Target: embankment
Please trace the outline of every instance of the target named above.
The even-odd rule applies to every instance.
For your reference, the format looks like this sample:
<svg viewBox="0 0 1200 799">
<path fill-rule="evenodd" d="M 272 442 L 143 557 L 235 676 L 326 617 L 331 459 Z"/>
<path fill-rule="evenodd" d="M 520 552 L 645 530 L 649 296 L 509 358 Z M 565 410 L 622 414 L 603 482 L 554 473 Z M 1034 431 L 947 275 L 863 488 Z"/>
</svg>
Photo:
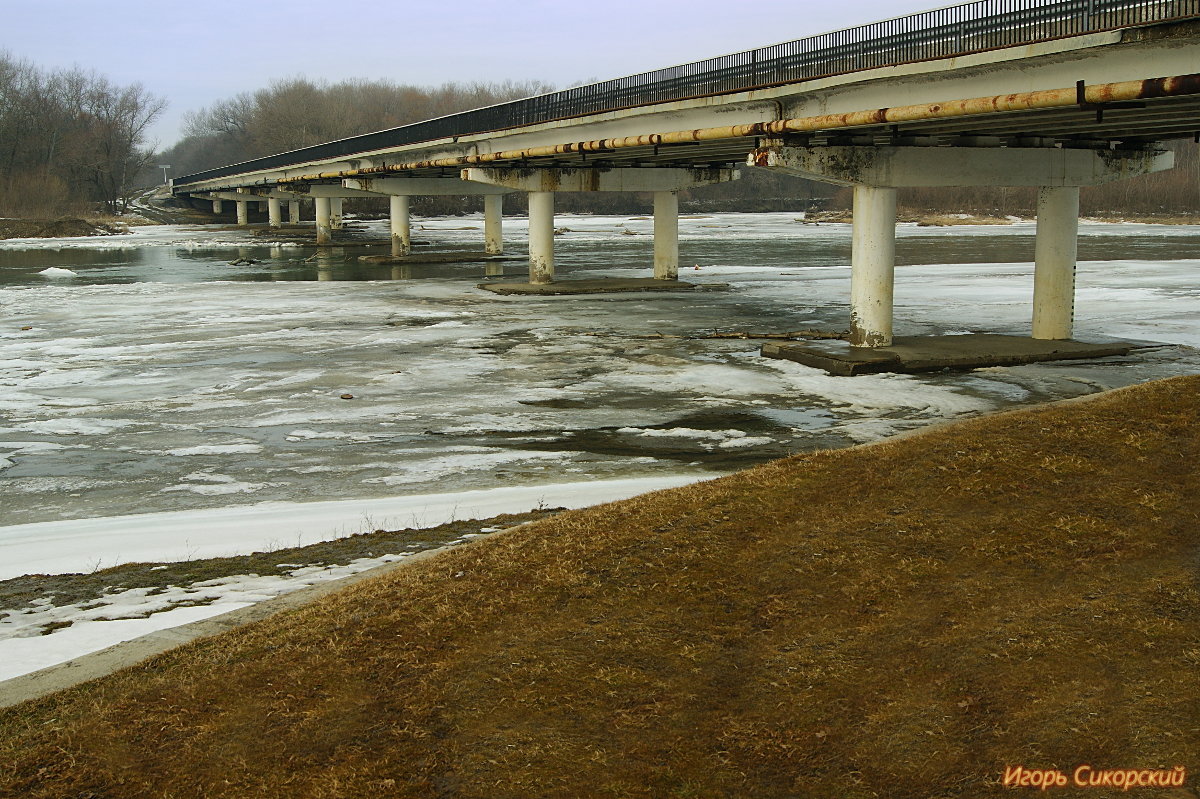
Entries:
<svg viewBox="0 0 1200 799">
<path fill-rule="evenodd" d="M 1184 377 L 1129 388 L 1081 401 L 981 418 L 866 447 L 801 455 L 704 483 L 553 517 L 362 583 L 295 611 L 175 650 L 96 682 L 0 713 L 0 796 L 420 797 L 679 796 L 930 797 L 1008 795 L 1000 783 L 1006 768 L 1200 769 L 1200 523 L 1200 377 Z M 1096 788 L 1088 796 L 1125 795 Z"/>
</svg>

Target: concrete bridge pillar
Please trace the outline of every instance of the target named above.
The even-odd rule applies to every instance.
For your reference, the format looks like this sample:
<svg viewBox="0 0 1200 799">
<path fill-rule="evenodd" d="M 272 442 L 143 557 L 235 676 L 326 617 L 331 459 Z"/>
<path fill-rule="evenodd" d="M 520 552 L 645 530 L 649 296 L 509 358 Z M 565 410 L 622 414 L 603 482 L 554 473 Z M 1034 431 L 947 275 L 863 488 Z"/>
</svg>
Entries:
<svg viewBox="0 0 1200 799">
<path fill-rule="evenodd" d="M 331 199 L 327 197 L 318 197 L 314 198 L 316 222 L 316 245 L 325 246 L 332 243 L 331 204 Z"/>
<path fill-rule="evenodd" d="M 897 189 L 856 184 L 853 191 L 853 219 L 850 316 L 850 345 L 856 347 L 878 347 L 891 345 L 893 336 L 893 315 L 895 228 Z"/>
<path fill-rule="evenodd" d="M 677 191 L 659 191 L 653 193 L 654 213 L 654 249 L 653 278 L 663 280 L 677 280 L 679 263 L 678 230 L 679 204 Z"/>
<path fill-rule="evenodd" d="M 1036 339 L 1070 339 L 1073 332 L 1073 319 L 1079 207 L 1079 187 L 1075 186 L 1041 187 L 1038 192 L 1032 330 L 1032 337 Z"/>
<path fill-rule="evenodd" d="M 390 204 L 391 256 L 396 257 L 406 256 L 410 253 L 411 245 L 410 232 L 409 199 L 407 195 L 390 195 Z"/>
<path fill-rule="evenodd" d="M 212 200 L 212 205 L 213 213 L 218 215 L 222 213 L 223 209 L 223 202 L 221 198 L 217 198 Z"/>
<path fill-rule="evenodd" d="M 275 197 L 272 197 L 267 199 L 269 226 L 272 228 L 278 228 L 282 227 L 281 200 Z"/>
<path fill-rule="evenodd" d="M 528 202 L 529 232 L 528 236 L 529 256 L 529 282 L 533 284 L 545 284 L 552 283 L 554 278 L 554 210 L 554 193 L 550 191 L 533 191 L 528 193 Z"/>
<path fill-rule="evenodd" d="M 297 200 L 290 200 L 288 204 L 288 219 L 289 223 L 295 224 L 300 222 L 300 202 Z"/>
<path fill-rule="evenodd" d="M 486 255 L 499 255 L 503 253 L 503 237 L 502 233 L 503 217 L 503 194 L 490 194 L 484 196 L 484 217 L 485 251 Z"/>
<path fill-rule="evenodd" d="M 238 200 L 236 203 L 236 212 L 237 224 L 241 226 L 248 225 L 248 208 L 249 202 L 244 200 Z"/>
<path fill-rule="evenodd" d="M 343 198 L 339 197 L 329 197 L 330 205 L 330 225 L 331 229 L 343 229 Z"/>
<path fill-rule="evenodd" d="M 563 169 L 467 168 L 460 173 L 464 180 L 528 192 L 529 210 L 530 283 L 553 283 L 553 191 L 602 192 L 652 192 L 655 196 L 655 277 L 664 277 L 678 269 L 678 202 L 676 194 L 680 189 L 735 180 L 739 175 L 735 170 L 722 168 L 698 169 L 658 168 Z"/>
</svg>

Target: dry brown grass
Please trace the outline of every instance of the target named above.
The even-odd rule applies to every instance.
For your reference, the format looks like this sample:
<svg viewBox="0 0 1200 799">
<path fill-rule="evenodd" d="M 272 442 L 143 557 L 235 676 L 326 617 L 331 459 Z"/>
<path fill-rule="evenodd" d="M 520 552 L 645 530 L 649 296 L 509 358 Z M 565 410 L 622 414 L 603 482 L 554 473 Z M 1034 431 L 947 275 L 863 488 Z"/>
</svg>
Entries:
<svg viewBox="0 0 1200 799">
<path fill-rule="evenodd" d="M 1095 221 L 1113 223 L 1124 223 L 1131 222 L 1147 224 L 1180 225 L 1193 225 L 1200 224 L 1200 215 L 1196 214 L 1133 214 L 1110 214 L 1093 217 Z"/>
<path fill-rule="evenodd" d="M 177 650 L 103 680 L 0 713 L 0 795 L 39 797 L 933 797 L 997 795 L 1004 767 L 1200 767 L 1200 549 L 1199 376 L 1119 390 L 1093 400 L 974 420 L 872 447 L 800 455 L 718 480 L 548 519 L 367 582 L 303 609 Z M 1196 796 L 1190 787 L 1154 796 Z"/>
<path fill-rule="evenodd" d="M 971 215 L 925 214 L 918 217 L 917 222 L 918 226 L 949 226 L 972 225 L 1011 225 L 1014 220 L 1009 218 L 983 215 Z"/>
</svg>

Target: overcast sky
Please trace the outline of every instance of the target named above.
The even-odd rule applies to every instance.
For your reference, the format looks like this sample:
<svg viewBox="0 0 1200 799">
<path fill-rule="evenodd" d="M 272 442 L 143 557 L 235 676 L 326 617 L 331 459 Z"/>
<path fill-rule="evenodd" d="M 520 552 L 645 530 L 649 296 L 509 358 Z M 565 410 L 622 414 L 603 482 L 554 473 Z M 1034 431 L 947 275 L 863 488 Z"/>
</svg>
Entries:
<svg viewBox="0 0 1200 799">
<path fill-rule="evenodd" d="M 45 69 L 76 66 L 96 70 L 122 85 L 137 82 L 169 101 L 168 109 L 152 131 L 162 148 L 178 140 L 182 113 L 268 84 L 275 79 L 302 75 L 312 80 L 383 79 L 418 85 L 435 85 L 451 81 L 543 80 L 561 88 L 591 79 L 603 80 L 929 9 L 945 3 L 916 0 L 751 0 L 609 0 L 602 2 L 479 0 L 391 0 L 347 2 L 328 0 L 105 0 L 0 0 L 0 47 Z"/>
</svg>

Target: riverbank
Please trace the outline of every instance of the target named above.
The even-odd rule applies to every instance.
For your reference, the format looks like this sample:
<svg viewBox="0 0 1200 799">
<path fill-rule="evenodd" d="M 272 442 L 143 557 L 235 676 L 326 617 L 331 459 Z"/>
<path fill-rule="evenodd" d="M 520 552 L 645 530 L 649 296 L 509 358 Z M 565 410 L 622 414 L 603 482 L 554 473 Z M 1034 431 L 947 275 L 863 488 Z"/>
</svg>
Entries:
<svg viewBox="0 0 1200 799">
<path fill-rule="evenodd" d="M 129 226 L 155 224 L 149 220 L 133 215 L 125 217 L 84 217 L 68 216 L 56 218 L 0 219 L 0 240 L 23 238 L 57 238 L 103 236 L 124 234 L 129 232 Z"/>
<path fill-rule="evenodd" d="M 1011 225 L 1018 222 L 1033 222 L 1037 220 L 1032 216 L 1001 216 L 933 210 L 918 211 L 907 209 L 900 209 L 897 214 L 897 222 L 914 223 L 922 227 L 935 227 L 977 225 Z M 1125 224 L 1187 225 L 1200 225 L 1200 215 L 1174 213 L 1152 214 L 1124 214 L 1111 213 L 1102 215 L 1081 217 L 1081 222 Z M 854 220 L 852 210 L 813 211 L 800 220 L 812 223 L 850 223 Z"/>
<path fill-rule="evenodd" d="M 220 222 L 216 217 L 189 208 L 169 207 L 148 201 L 138 209 L 154 218 L 134 214 L 118 217 L 64 217 L 52 219 L 0 219 L 0 240 L 23 238 L 64 238 L 115 235 L 128 233 L 131 226 L 162 224 L 212 224 Z M 993 226 L 1035 221 L 1031 218 L 948 213 L 939 211 L 902 212 L 897 215 L 897 222 L 914 223 L 922 227 L 939 227 L 977 225 Z M 1081 218 L 1084 222 L 1168 225 L 1200 225 L 1200 216 L 1180 214 L 1136 215 L 1109 215 Z M 796 221 L 810 224 L 851 223 L 854 215 L 848 210 L 810 212 L 802 217 L 796 217 Z M 255 229 L 259 235 L 268 235 L 277 240 L 282 239 L 278 231 L 263 229 L 258 225 Z M 386 215 L 365 213 L 357 217 L 364 220 L 383 219 Z M 227 223 L 220 229 L 234 231 L 245 229 Z M 293 237 L 306 241 L 310 237 L 293 233 Z"/>
<path fill-rule="evenodd" d="M 0 713 L 0 793 L 38 797 L 84 794 L 247 796 L 343 795 L 576 796 L 617 795 L 923 797 L 997 794 L 1005 767 L 1196 768 L 1200 604 L 1193 556 L 1198 544 L 1198 377 L 1183 377 L 1123 389 L 1085 400 L 975 419 L 866 447 L 799 455 L 713 481 L 556 516 L 445 553 L 272 619 L 168 653 L 106 679 Z"/>
</svg>

